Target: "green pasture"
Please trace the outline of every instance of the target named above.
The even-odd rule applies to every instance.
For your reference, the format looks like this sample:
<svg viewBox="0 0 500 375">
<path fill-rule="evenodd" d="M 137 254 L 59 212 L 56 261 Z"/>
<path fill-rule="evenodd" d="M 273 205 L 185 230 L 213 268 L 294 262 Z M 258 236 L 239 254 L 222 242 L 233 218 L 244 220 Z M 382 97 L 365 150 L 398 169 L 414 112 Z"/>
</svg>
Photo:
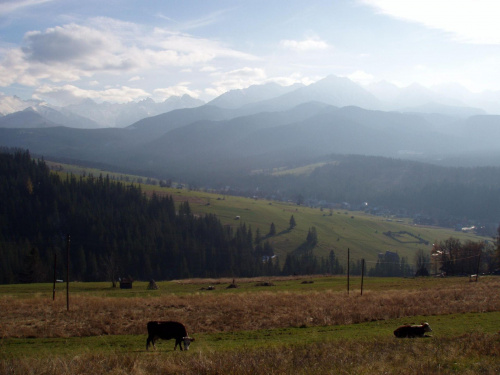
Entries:
<svg viewBox="0 0 500 375">
<path fill-rule="evenodd" d="M 275 169 L 272 173 L 272 175 L 276 176 L 289 175 L 307 175 L 311 173 L 317 168 L 330 164 L 337 165 L 339 164 L 339 162 L 333 161 L 331 162 L 323 162 L 310 164 L 305 166 L 288 169 L 289 168 Z"/>
<path fill-rule="evenodd" d="M 434 242 L 453 237 L 466 241 L 491 241 L 491 238 L 477 236 L 473 234 L 459 232 L 446 228 L 415 226 L 410 218 L 381 217 L 366 214 L 362 212 L 341 209 L 313 208 L 297 205 L 291 202 L 281 202 L 217 194 L 205 191 L 174 188 L 163 188 L 157 185 L 140 184 L 142 191 L 148 195 L 155 194 L 172 196 L 176 202 L 189 201 L 192 211 L 196 214 L 216 214 L 223 224 L 235 227 L 244 224 L 251 227 L 253 234 L 259 229 L 261 237 L 272 244 L 283 267 L 285 256 L 305 242 L 309 228 L 315 227 L 318 235 L 318 244 L 315 249 L 315 255 L 326 258 L 332 249 L 343 265 L 347 260 L 347 249 L 350 250 L 351 260 L 355 262 L 363 258 L 369 262 L 375 262 L 379 253 L 387 251 L 397 252 L 401 257 L 407 257 L 410 264 L 414 264 L 414 254 L 417 249 L 430 250 Z M 57 173 L 87 174 L 108 176 L 120 179 L 125 178 L 135 184 L 142 177 L 108 172 L 97 169 L 54 163 L 49 163 L 63 169 Z M 289 222 L 292 214 L 297 224 L 294 229 L 289 230 Z M 271 223 L 275 224 L 276 234 L 272 236 L 268 235 Z M 384 232 L 393 232 L 392 236 L 384 235 Z M 367 263 L 367 269 L 372 267 L 374 263 Z"/>
<path fill-rule="evenodd" d="M 295 327 L 267 330 L 225 332 L 210 334 L 192 334 L 196 340 L 191 345 L 190 351 L 182 355 L 193 355 L 215 351 L 234 350 L 250 350 L 266 347 L 278 347 L 313 344 L 349 340 L 365 343 L 371 340 L 401 340 L 402 344 L 413 339 L 395 339 L 392 332 L 395 328 L 402 324 L 428 321 L 434 331 L 428 334 L 432 337 L 414 339 L 432 342 L 434 338 L 456 337 L 471 333 L 488 334 L 492 335 L 497 334 L 500 317 L 500 312 L 443 315 L 439 316 L 418 316 L 348 325 L 303 327 Z M 53 338 L 0 338 L 0 359 L 35 356 L 40 358 L 44 356 L 65 355 L 80 355 L 90 353 L 143 353 L 143 355 L 155 355 L 159 353 L 174 353 L 174 340 L 158 341 L 156 354 L 151 347 L 148 353 L 145 349 L 147 335 L 145 331 L 144 335 L 114 335 L 83 337 Z"/>
<path fill-rule="evenodd" d="M 158 290 L 149 290 L 147 281 L 134 281 L 132 289 L 122 289 L 112 286 L 110 282 L 69 282 L 70 299 L 76 298 L 80 295 L 88 295 L 98 297 L 157 297 L 165 295 L 200 295 L 268 292 L 298 292 L 302 293 L 327 291 L 342 292 L 347 293 L 347 276 L 321 276 L 315 275 L 280 279 L 263 277 L 256 279 L 234 279 L 238 288 L 228 288 L 232 282 L 217 280 L 200 279 L 164 281 L 157 281 Z M 469 279 L 465 277 L 458 277 L 436 278 L 431 277 L 417 278 L 397 278 L 363 277 L 363 291 L 408 290 L 423 290 L 461 284 L 469 284 Z M 37 284 L 6 284 L 0 285 L 0 297 L 29 298 L 46 298 L 51 302 L 53 294 L 53 283 L 39 283 Z M 349 293 L 355 295 L 361 294 L 361 276 L 349 277 Z M 56 283 L 56 297 L 66 296 L 66 283 Z M 495 278 L 499 276 L 483 276 L 482 280 L 489 278 Z M 215 289 L 209 290 L 209 285 Z"/>
<path fill-rule="evenodd" d="M 309 228 L 316 227 L 319 242 L 315 250 L 315 254 L 326 258 L 332 249 L 343 263 L 347 260 L 347 248 L 351 253 L 351 260 L 355 261 L 363 258 L 369 261 L 376 261 L 378 254 L 387 251 L 397 252 L 401 256 L 407 257 L 409 262 L 413 264 L 415 251 L 419 249 L 430 251 L 434 242 L 454 237 L 464 241 L 491 241 L 491 238 L 478 236 L 470 233 L 464 233 L 445 228 L 417 226 L 409 219 L 373 216 L 358 211 L 334 210 L 305 207 L 291 203 L 222 195 L 205 192 L 163 188 L 143 184 L 143 191 L 172 195 L 176 201 L 189 201 L 192 211 L 198 214 L 213 213 L 226 225 L 235 227 L 244 224 L 251 227 L 254 234 L 258 228 L 264 240 L 269 240 L 276 250 L 276 254 L 283 262 L 287 253 L 295 249 L 305 241 Z M 294 229 L 289 230 L 289 222 L 292 214 L 297 224 Z M 275 223 L 276 235 L 268 236 L 271 223 Z M 384 235 L 384 232 L 393 232 L 392 236 Z"/>
</svg>

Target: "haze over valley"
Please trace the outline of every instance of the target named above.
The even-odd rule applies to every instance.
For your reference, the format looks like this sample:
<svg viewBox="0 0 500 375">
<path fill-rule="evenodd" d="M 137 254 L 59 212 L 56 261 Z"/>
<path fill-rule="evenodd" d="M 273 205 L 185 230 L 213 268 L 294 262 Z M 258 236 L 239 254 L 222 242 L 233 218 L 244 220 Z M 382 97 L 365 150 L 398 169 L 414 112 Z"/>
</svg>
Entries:
<svg viewBox="0 0 500 375">
<path fill-rule="evenodd" d="M 314 206 L 334 207 L 343 204 L 414 217 L 430 223 L 454 227 L 473 225 L 495 228 L 500 220 L 500 145 L 500 78 L 498 71 L 500 42 L 493 37 L 499 8 L 480 4 L 456 9 L 450 1 L 430 6 L 410 2 L 405 10 L 391 2 L 368 0 L 331 2 L 315 1 L 306 6 L 295 0 L 284 9 L 271 6 L 258 13 L 245 2 L 222 2 L 215 6 L 193 2 L 138 10 L 133 2 L 127 2 L 121 11 L 106 5 L 100 14 L 91 6 L 86 13 L 70 1 L 57 9 L 55 1 L 13 3 L 1 13 L 3 34 L 0 55 L 0 147 L 28 149 L 33 155 L 55 161 L 96 166 L 106 170 L 137 174 L 194 188 L 234 194 L 297 202 Z M 51 21 L 31 23 L 35 13 L 58 15 Z M 271 19 L 277 27 L 269 29 Z"/>
</svg>

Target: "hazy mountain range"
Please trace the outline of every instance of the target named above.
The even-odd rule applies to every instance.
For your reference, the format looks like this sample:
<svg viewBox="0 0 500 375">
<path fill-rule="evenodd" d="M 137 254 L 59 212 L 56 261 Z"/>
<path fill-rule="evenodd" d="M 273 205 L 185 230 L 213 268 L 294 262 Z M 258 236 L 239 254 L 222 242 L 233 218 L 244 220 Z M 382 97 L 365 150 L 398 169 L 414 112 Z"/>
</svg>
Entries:
<svg viewBox="0 0 500 375">
<path fill-rule="evenodd" d="M 90 101 L 57 110 L 40 104 L 0 117 L 0 146 L 21 148 L 48 159 L 98 166 L 106 169 L 186 182 L 190 185 L 221 188 L 228 186 L 240 192 L 266 192 L 266 196 L 286 199 L 294 194 L 302 194 L 308 199 L 325 200 L 368 199 L 399 207 L 410 207 L 415 212 L 422 206 L 433 212 L 446 200 L 448 209 L 441 208 L 442 218 L 454 210 L 457 201 L 472 196 L 482 197 L 481 205 L 471 201 L 466 210 L 454 213 L 455 217 L 473 216 L 496 220 L 498 204 L 491 205 L 500 188 L 500 182 L 489 177 L 500 175 L 500 115 L 487 114 L 482 109 L 456 105 L 452 102 L 427 101 L 428 90 L 409 90 L 394 96 L 392 102 L 381 99 L 380 91 L 392 89 L 386 84 L 378 87 L 379 95 L 374 95 L 348 79 L 331 76 L 309 86 L 283 87 L 271 84 L 227 92 L 209 103 L 196 106 L 197 102 L 186 96 L 161 103 L 150 100 L 124 105 L 97 104 Z M 147 116 L 125 127 L 115 126 L 103 127 L 96 121 L 101 110 L 117 124 L 129 111 L 140 117 L 134 110 L 141 107 L 144 112 L 162 111 L 170 105 L 193 107 L 170 110 L 153 116 Z M 381 161 L 358 159 L 349 167 L 350 161 L 340 155 L 361 155 L 385 159 Z M 275 171 L 291 173 L 298 167 L 307 168 L 308 172 L 291 177 Z M 405 111 L 390 110 L 390 102 L 407 106 Z M 409 161 L 436 165 L 432 168 L 409 164 Z M 479 167 L 472 181 L 470 171 L 464 167 Z M 60 125 L 70 121 L 74 127 Z M 429 191 L 434 192 L 435 198 L 427 196 Z M 336 172 L 332 166 L 342 164 Z"/>
<path fill-rule="evenodd" d="M 458 103 L 451 99 L 438 104 L 439 94 L 415 85 L 402 90 L 385 82 L 371 88 L 378 97 L 347 78 L 330 76 L 308 86 L 300 85 L 285 87 L 273 83 L 230 91 L 205 104 L 188 96 L 173 97 L 160 104 L 148 99 L 135 103 L 119 104 L 101 103 L 85 100 L 79 104 L 57 109 L 38 102 L 23 110 L 0 117 L 1 146 L 21 147 L 49 156 L 85 160 L 141 170 L 146 169 L 167 175 L 182 174 L 184 178 L 209 169 L 214 170 L 224 164 L 223 170 L 234 166 L 240 172 L 261 168 L 277 168 L 301 160 L 320 157 L 327 154 L 356 154 L 411 158 L 424 161 L 472 165 L 500 165 L 500 159 L 490 157 L 500 153 L 497 140 L 500 135 L 500 116 L 487 114 L 479 108 L 453 105 Z M 405 108 L 404 112 L 386 110 L 397 103 Z M 113 124 L 105 127 L 106 121 Z"/>
<path fill-rule="evenodd" d="M 141 119 L 182 108 L 191 108 L 205 104 L 201 100 L 193 98 L 188 95 L 182 96 L 173 96 L 164 101 L 158 103 L 149 98 L 141 101 L 122 104 L 103 102 L 105 103 L 97 103 L 90 99 L 85 99 L 78 103 L 62 107 L 56 107 L 40 101 L 24 101 L 16 97 L 10 97 L 0 96 L 0 121 L 0 127 L 14 128 L 19 127 L 39 127 L 62 126 L 77 128 L 85 128 L 89 129 L 128 126 Z M 27 111 L 35 112 L 38 116 L 32 115 L 25 115 Z"/>
<path fill-rule="evenodd" d="M 308 86 L 297 84 L 290 86 L 281 86 L 275 83 L 251 86 L 245 89 L 230 91 L 212 100 L 207 104 L 228 109 L 239 109 L 241 114 L 248 114 L 265 111 L 286 110 L 305 102 L 316 101 L 340 107 L 347 106 L 357 106 L 367 109 L 390 111 L 429 113 L 436 113 L 463 118 L 472 115 L 487 114 L 500 114 L 500 92 L 487 92 L 475 94 L 460 86 L 445 86 L 437 87 L 432 90 L 416 84 L 404 88 L 400 88 L 388 82 L 380 82 L 363 87 L 346 78 L 333 76 L 329 76 Z M 149 98 L 141 101 L 122 104 L 104 102 L 97 103 L 89 99 L 63 107 L 55 107 L 43 102 L 34 100 L 24 101 L 16 97 L 10 97 L 3 95 L 0 99 L 0 115 L 6 116 L 0 122 L 0 127 L 14 128 L 19 127 L 38 127 L 63 126 L 79 128 L 95 128 L 126 127 L 140 120 L 178 109 L 198 107 L 206 103 L 187 95 L 171 97 L 163 102 L 158 103 Z M 37 114 L 26 115 L 25 110 L 30 108 Z"/>
</svg>

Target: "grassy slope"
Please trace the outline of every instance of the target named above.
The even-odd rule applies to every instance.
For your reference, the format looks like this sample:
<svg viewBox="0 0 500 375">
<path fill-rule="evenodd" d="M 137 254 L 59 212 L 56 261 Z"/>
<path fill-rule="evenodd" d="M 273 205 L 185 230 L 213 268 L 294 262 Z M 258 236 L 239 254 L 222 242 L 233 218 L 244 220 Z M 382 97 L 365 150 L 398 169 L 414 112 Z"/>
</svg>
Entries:
<svg viewBox="0 0 500 375">
<path fill-rule="evenodd" d="M 330 211 L 310 208 L 289 203 L 221 195 L 200 191 L 190 191 L 186 189 L 162 188 L 158 186 L 142 184 L 141 187 L 146 194 L 172 195 L 177 202 L 189 200 L 193 213 L 201 214 L 210 213 L 216 214 L 225 225 L 237 226 L 243 223 L 251 227 L 254 234 L 258 227 L 261 235 L 265 238 L 269 231 L 271 223 L 275 223 L 277 235 L 267 238 L 273 245 L 283 265 L 286 254 L 298 247 L 306 238 L 309 228 L 316 227 L 319 242 L 314 253 L 318 256 L 327 257 L 331 249 L 344 265 L 347 259 L 347 248 L 351 250 L 351 260 L 366 259 L 368 269 L 372 267 L 377 258 L 378 253 L 389 251 L 397 252 L 401 256 L 406 256 L 411 265 L 414 261 L 414 254 L 417 249 L 430 250 L 434 242 L 452 237 L 458 238 L 462 241 L 470 240 L 474 241 L 491 240 L 487 238 L 443 228 L 414 226 L 411 219 L 397 220 L 390 218 L 378 217 L 359 212 L 340 210 L 333 210 L 331 217 Z M 96 169 L 68 165 L 57 163 L 48 163 L 62 168 L 61 174 L 68 173 L 78 174 L 84 172 L 95 176 L 108 174 L 116 178 L 128 177 L 130 181 L 137 181 L 138 176 L 110 173 Z M 427 241 L 428 245 L 418 242 L 414 237 L 403 235 L 396 240 L 383 234 L 388 231 L 397 232 L 406 231 Z M 292 230 L 288 230 L 290 217 L 293 213 L 297 226 Z M 235 220 L 236 216 L 240 216 L 240 220 Z"/>
<path fill-rule="evenodd" d="M 351 259 L 355 260 L 364 258 L 368 261 L 376 261 L 378 253 L 388 251 L 398 252 L 400 256 L 408 257 L 409 262 L 413 263 L 415 251 L 420 248 L 429 251 L 435 241 L 455 237 L 463 241 L 469 240 L 476 241 L 492 239 L 443 228 L 414 226 L 409 218 L 399 222 L 390 218 L 377 217 L 360 212 L 334 210 L 331 216 L 329 211 L 295 205 L 295 204 L 221 195 L 204 192 L 173 189 L 163 189 L 151 186 L 143 186 L 144 190 L 149 193 L 154 192 L 172 195 L 176 201 L 188 200 L 194 213 L 215 213 L 224 224 L 235 226 L 244 223 L 251 226 L 254 234 L 258 227 L 262 236 L 268 235 L 271 223 L 275 223 L 277 235 L 268 238 L 275 248 L 278 256 L 283 260 L 285 255 L 299 246 L 306 238 L 309 228 L 316 227 L 319 243 L 316 249 L 316 255 L 326 257 L 332 249 L 340 260 L 346 261 L 348 247 L 351 252 Z M 398 241 L 383 234 L 388 231 L 397 232 L 406 231 L 427 241 L 428 245 L 420 243 L 412 236 L 402 236 Z M 297 224 L 293 230 L 288 230 L 289 221 L 292 214 Z M 240 220 L 235 220 L 235 216 L 240 216 Z"/>
</svg>

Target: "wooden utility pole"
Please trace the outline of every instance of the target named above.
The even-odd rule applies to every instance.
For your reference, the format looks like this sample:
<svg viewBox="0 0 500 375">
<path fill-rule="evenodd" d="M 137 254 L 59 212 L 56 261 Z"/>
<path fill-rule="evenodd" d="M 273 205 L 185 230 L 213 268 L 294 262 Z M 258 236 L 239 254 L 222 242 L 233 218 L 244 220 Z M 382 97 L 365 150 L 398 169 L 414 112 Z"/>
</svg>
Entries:
<svg viewBox="0 0 500 375">
<path fill-rule="evenodd" d="M 476 283 L 478 280 L 480 268 L 480 264 L 481 254 L 482 252 L 480 251 L 478 255 L 477 269 L 476 272 Z"/>
<path fill-rule="evenodd" d="M 364 276 L 365 260 L 366 259 L 362 259 L 362 268 L 361 272 L 362 270 L 361 281 L 361 295 L 363 295 L 363 288 Z"/>
<path fill-rule="evenodd" d="M 67 281 L 66 282 L 67 286 L 66 290 L 67 304 L 67 311 L 69 311 L 69 270 L 70 266 L 69 265 L 70 259 L 69 255 L 70 251 L 70 236 L 68 233 L 67 238 L 67 262 L 67 268 L 66 277 Z"/>
<path fill-rule="evenodd" d="M 350 250 L 348 247 L 347 260 L 347 291 L 349 295 L 350 287 Z"/>
<path fill-rule="evenodd" d="M 56 275 L 57 259 L 57 255 L 55 252 L 54 257 L 54 262 L 53 279 L 53 300 L 55 300 L 56 286 Z"/>
</svg>

